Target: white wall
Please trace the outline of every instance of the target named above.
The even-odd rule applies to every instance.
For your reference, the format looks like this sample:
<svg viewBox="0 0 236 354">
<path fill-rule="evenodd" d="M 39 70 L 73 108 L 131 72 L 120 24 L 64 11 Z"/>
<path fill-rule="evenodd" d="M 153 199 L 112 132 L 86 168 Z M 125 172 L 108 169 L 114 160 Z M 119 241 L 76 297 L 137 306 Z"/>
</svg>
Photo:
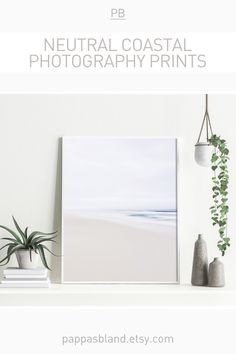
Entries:
<svg viewBox="0 0 236 354">
<path fill-rule="evenodd" d="M 210 260 L 219 253 L 216 248 L 217 230 L 212 227 L 208 208 L 211 203 L 211 171 L 196 164 L 193 158 L 194 148 L 204 111 L 204 95 L 0 95 L 0 223 L 10 226 L 12 213 L 21 224 L 46 231 L 60 228 L 61 159 L 59 138 L 64 135 L 163 136 L 179 137 L 179 229 L 181 282 L 185 283 L 190 281 L 193 246 L 198 233 L 204 233 L 208 244 Z M 209 107 L 214 131 L 227 139 L 231 151 L 230 172 L 230 215 L 228 232 L 232 239 L 231 249 L 224 258 L 228 286 L 236 283 L 236 246 L 234 231 L 236 227 L 236 202 L 233 198 L 236 194 L 236 167 L 236 143 L 235 139 L 236 95 L 209 95 Z M 52 277 L 54 281 L 59 280 L 60 274 L 59 268 L 60 260 L 54 258 Z M 59 253 L 59 244 L 56 249 Z"/>
</svg>

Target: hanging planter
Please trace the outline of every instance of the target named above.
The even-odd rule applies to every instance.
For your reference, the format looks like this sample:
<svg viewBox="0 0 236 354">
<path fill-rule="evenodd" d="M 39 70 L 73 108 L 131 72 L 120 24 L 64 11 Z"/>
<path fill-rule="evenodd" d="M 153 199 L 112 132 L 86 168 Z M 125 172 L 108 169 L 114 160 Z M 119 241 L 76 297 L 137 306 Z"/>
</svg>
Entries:
<svg viewBox="0 0 236 354">
<path fill-rule="evenodd" d="M 210 167 L 211 165 L 211 160 L 212 154 L 214 149 L 210 140 L 213 135 L 213 133 L 209 115 L 208 110 L 208 95 L 206 94 L 205 112 L 202 124 L 198 138 L 197 142 L 195 145 L 195 161 L 201 166 L 206 167 Z M 206 135 L 205 139 L 202 140 L 203 132 L 205 131 Z"/>
</svg>

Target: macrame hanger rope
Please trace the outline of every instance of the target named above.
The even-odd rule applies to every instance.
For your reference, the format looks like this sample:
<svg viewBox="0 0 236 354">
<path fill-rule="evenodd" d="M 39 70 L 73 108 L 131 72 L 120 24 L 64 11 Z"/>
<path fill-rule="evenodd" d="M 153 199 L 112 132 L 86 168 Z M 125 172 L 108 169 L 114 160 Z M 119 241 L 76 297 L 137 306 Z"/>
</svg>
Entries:
<svg viewBox="0 0 236 354">
<path fill-rule="evenodd" d="M 205 124 L 206 126 L 206 134 L 207 142 L 208 142 L 213 134 L 212 126 L 211 123 L 208 111 L 208 94 L 206 94 L 205 97 L 205 112 L 203 120 L 200 131 L 198 138 L 197 143 L 199 143 L 201 138 L 204 127 Z M 210 134 L 209 136 L 209 132 L 210 130 Z"/>
</svg>

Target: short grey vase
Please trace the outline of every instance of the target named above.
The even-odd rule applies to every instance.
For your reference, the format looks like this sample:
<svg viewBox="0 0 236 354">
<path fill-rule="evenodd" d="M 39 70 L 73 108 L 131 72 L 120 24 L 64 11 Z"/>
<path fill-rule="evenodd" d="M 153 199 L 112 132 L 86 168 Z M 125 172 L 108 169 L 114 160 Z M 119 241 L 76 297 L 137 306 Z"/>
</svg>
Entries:
<svg viewBox="0 0 236 354">
<path fill-rule="evenodd" d="M 209 266 L 209 281 L 208 285 L 211 287 L 224 287 L 225 285 L 225 278 L 224 265 L 217 256 Z"/>
<path fill-rule="evenodd" d="M 192 271 L 192 277 L 191 281 L 192 285 L 199 286 L 207 286 L 208 284 L 208 262 L 207 247 L 206 243 L 201 234 L 199 234 L 198 237 L 197 241 L 195 242 L 194 253 Z"/>
</svg>

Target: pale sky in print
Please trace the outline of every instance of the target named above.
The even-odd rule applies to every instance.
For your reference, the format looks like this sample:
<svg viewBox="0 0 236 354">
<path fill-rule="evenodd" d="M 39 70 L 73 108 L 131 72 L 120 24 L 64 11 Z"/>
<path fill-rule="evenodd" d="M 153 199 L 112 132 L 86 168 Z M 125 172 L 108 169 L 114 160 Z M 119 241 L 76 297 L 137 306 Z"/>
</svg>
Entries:
<svg viewBox="0 0 236 354">
<path fill-rule="evenodd" d="M 140 210 L 149 209 L 163 210 L 170 209 L 176 209 L 176 139 L 168 138 L 99 138 L 93 137 L 67 137 L 63 139 L 63 198 L 64 210 L 75 209 L 136 209 Z"/>
</svg>

